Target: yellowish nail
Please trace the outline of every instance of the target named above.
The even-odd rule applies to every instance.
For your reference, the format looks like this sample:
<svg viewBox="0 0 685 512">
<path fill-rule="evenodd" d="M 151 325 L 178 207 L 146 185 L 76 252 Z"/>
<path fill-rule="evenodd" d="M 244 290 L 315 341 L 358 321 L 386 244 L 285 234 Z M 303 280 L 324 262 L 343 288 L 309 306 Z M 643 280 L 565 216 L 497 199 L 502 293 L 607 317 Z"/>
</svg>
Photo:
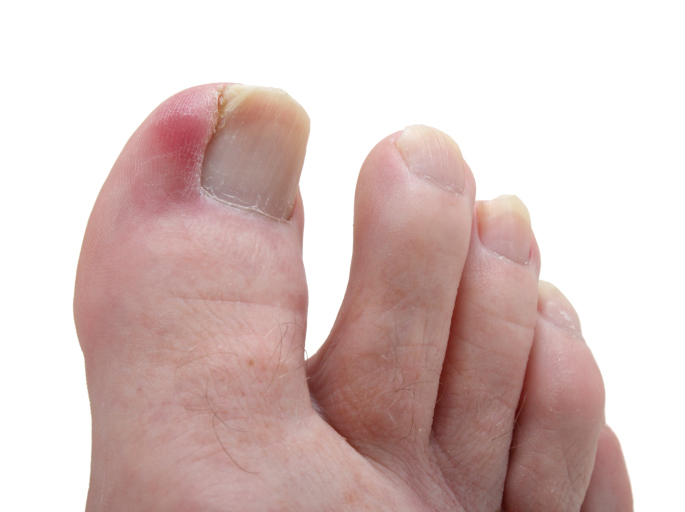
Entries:
<svg viewBox="0 0 685 512">
<path fill-rule="evenodd" d="M 278 89 L 239 85 L 228 85 L 222 90 L 219 102 L 219 117 L 215 133 L 207 146 L 202 165 L 201 184 L 209 196 L 221 202 L 279 219 L 290 219 L 295 202 L 308 139 L 310 122 L 305 110 L 285 92 Z"/>
</svg>

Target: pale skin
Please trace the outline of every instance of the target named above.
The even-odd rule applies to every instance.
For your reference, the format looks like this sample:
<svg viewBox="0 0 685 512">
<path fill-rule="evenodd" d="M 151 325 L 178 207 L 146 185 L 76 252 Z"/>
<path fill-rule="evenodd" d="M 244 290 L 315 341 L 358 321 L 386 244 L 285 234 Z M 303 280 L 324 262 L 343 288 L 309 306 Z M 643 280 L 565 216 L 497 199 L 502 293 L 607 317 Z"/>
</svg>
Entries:
<svg viewBox="0 0 685 512">
<path fill-rule="evenodd" d="M 92 473 L 86 509 L 90 511 L 501 511 L 631 512 L 631 487 L 618 440 L 605 424 L 603 382 L 572 305 L 554 286 L 539 281 L 540 253 L 525 206 L 513 195 L 476 203 L 474 176 L 454 140 L 436 129 L 417 125 L 391 135 L 374 147 L 361 167 L 355 200 L 354 247 L 348 290 L 329 338 L 318 353 L 305 360 L 304 351 L 308 297 L 302 255 L 304 212 L 297 186 L 310 124 L 302 107 L 278 90 L 212 84 L 183 91 L 160 105 L 137 130 L 115 164 L 101 192 L 88 225 L 78 269 L 75 302 L 76 325 L 85 358 L 93 421 Z"/>
</svg>

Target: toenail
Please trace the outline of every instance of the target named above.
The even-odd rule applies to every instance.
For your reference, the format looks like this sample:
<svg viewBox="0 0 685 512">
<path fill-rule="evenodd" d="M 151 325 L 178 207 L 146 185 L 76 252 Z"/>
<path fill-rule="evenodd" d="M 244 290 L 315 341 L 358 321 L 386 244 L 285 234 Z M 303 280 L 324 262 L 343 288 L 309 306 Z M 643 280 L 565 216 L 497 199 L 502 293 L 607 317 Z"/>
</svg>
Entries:
<svg viewBox="0 0 685 512">
<path fill-rule="evenodd" d="M 539 281 L 538 306 L 539 313 L 550 321 L 557 327 L 574 337 L 582 339 L 581 327 L 579 318 L 575 310 L 569 301 L 556 287 L 549 283 L 544 281 Z"/>
<path fill-rule="evenodd" d="M 206 149 L 202 166 L 201 185 L 211 198 L 243 209 L 252 210 L 279 219 L 290 219 L 295 202 L 309 133 L 309 119 L 303 108 L 286 93 L 278 89 L 233 84 L 223 88 L 219 97 L 218 108 L 218 120 L 215 132 Z"/>
<path fill-rule="evenodd" d="M 415 125 L 406 128 L 396 140 L 395 144 L 410 171 L 417 176 L 432 182 L 449 191 L 460 193 L 464 190 L 465 179 L 464 162 L 459 147 L 453 139 L 439 130 L 427 126 Z"/>
<path fill-rule="evenodd" d="M 484 246 L 492 252 L 500 256 L 521 264 L 527 264 L 530 258 L 532 239 L 532 232 L 529 212 L 519 197 L 503 195 L 493 200 L 479 203 L 477 210 L 479 235 Z"/>
</svg>

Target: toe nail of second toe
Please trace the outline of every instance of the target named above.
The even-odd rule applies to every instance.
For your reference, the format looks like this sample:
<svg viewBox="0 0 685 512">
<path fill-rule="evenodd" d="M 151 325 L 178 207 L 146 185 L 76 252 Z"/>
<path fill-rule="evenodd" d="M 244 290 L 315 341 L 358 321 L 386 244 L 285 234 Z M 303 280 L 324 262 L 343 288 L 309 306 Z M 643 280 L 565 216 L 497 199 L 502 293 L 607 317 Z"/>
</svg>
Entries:
<svg viewBox="0 0 685 512">
<path fill-rule="evenodd" d="M 451 137 L 437 129 L 421 125 L 408 126 L 394 142 L 397 147 L 407 167 L 414 175 L 434 183 L 442 188 L 451 192 L 460 193 L 464 190 L 466 177 L 464 161 L 459 146 Z"/>
</svg>

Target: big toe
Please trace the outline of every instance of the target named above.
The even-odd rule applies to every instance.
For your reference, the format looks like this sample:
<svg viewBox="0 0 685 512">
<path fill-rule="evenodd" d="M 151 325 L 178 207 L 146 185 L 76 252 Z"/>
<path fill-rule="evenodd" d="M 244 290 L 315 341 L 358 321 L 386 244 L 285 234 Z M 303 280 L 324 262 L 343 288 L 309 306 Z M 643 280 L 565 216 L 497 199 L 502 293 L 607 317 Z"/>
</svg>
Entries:
<svg viewBox="0 0 685 512">
<path fill-rule="evenodd" d="M 236 482 L 245 474 L 261 471 L 268 458 L 254 459 L 250 447 L 256 443 L 278 446 L 285 429 L 267 427 L 282 419 L 283 410 L 296 419 L 312 412 L 304 371 L 303 349 L 307 302 L 307 293 L 301 255 L 303 215 L 297 187 L 309 131 L 309 119 L 301 107 L 281 90 L 218 85 L 193 88 L 174 96 L 157 108 L 133 135 L 111 171 L 94 208 L 83 245 L 76 286 L 75 315 L 79 338 L 85 355 L 93 418 L 93 470 L 89 500 L 129 497 L 141 508 L 147 499 L 162 507 L 176 489 L 195 484 L 181 476 L 167 485 L 163 496 L 150 491 L 156 487 L 130 484 L 150 481 L 182 459 L 191 465 L 201 459 L 236 470 Z"/>
</svg>

